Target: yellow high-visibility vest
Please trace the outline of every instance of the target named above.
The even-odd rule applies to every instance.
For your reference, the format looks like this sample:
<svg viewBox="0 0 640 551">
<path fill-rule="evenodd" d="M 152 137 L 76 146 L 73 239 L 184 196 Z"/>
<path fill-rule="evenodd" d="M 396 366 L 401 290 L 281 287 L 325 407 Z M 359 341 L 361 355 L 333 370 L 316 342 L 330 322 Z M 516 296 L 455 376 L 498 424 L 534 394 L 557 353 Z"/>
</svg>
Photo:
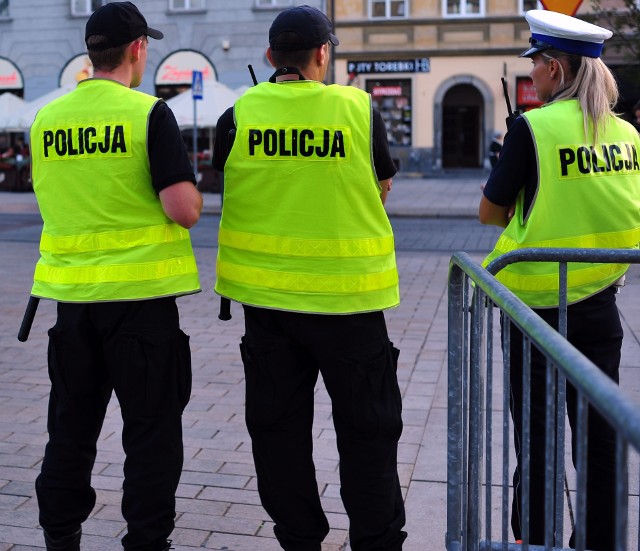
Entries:
<svg viewBox="0 0 640 551">
<path fill-rule="evenodd" d="M 90 302 L 146 299 L 197 292 L 200 288 L 197 269 L 188 231 L 169 219 L 164 212 L 159 198 L 152 186 L 147 150 L 148 118 L 157 98 L 130 89 L 113 81 L 96 79 L 81 82 L 74 91 L 52 102 L 40 110 L 31 128 L 31 135 L 34 187 L 44 224 L 40 244 L 40 259 L 36 266 L 32 295 L 67 302 Z"/>
<path fill-rule="evenodd" d="M 585 143 L 582 112 L 578 100 L 570 99 L 527 112 L 524 116 L 531 129 L 536 149 L 539 179 L 537 193 L 526 220 L 523 211 L 523 191 L 519 195 L 514 216 L 499 238 L 493 251 L 484 261 L 484 265 L 503 254 L 520 248 L 637 248 L 640 240 L 640 140 L 633 126 L 613 116 L 596 145 Z M 549 262 L 521 262 L 507 266 L 496 277 L 531 307 L 553 307 L 558 305 L 558 264 Z M 568 263 L 568 302 L 573 303 L 590 296 L 611 285 L 629 268 L 627 264 Z"/>
<path fill-rule="evenodd" d="M 344 314 L 380 310 L 399 305 L 398 275 L 395 258 L 393 232 L 380 198 L 380 190 L 372 161 L 372 113 L 369 95 L 355 88 L 323 84 L 313 81 L 291 81 L 277 84 L 263 83 L 248 90 L 235 104 L 236 137 L 225 167 L 224 207 L 220 225 L 216 293 L 249 305 L 299 312 Z"/>
</svg>

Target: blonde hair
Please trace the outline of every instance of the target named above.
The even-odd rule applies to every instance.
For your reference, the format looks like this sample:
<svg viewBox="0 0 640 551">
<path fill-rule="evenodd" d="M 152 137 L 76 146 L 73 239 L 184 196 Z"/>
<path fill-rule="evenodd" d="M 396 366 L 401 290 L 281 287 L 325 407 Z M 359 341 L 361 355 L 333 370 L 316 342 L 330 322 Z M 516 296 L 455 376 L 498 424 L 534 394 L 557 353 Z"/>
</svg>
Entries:
<svg viewBox="0 0 640 551">
<path fill-rule="evenodd" d="M 547 59 L 567 58 L 570 71 L 575 75 L 573 79 L 552 101 L 557 101 L 574 98 L 578 99 L 582 110 L 585 138 L 589 141 L 589 125 L 592 124 L 593 132 L 593 144 L 597 144 L 599 135 L 604 132 L 611 116 L 615 116 L 614 108 L 618 101 L 619 93 L 617 83 L 612 73 L 600 58 L 594 58 L 572 55 L 559 52 L 555 56 L 545 52 L 541 55 Z M 563 66 L 559 62 L 561 77 L 560 85 L 565 87 L 565 74 Z"/>
</svg>

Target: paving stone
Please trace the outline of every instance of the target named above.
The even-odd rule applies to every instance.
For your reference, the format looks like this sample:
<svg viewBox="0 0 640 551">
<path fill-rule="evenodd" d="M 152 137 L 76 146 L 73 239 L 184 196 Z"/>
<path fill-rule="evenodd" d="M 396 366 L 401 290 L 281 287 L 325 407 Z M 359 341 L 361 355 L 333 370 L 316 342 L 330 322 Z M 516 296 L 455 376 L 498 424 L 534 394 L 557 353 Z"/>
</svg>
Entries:
<svg viewBox="0 0 640 551">
<path fill-rule="evenodd" d="M 452 244 L 465 245 L 476 260 L 481 260 L 499 231 L 471 222 L 477 214 L 480 181 L 476 178 L 452 180 L 396 180 L 387 204 L 395 228 L 403 227 L 397 241 L 402 304 L 386 313 L 390 338 L 400 350 L 398 376 L 403 397 L 404 431 L 398 448 L 399 472 L 407 513 L 405 551 L 441 551 L 445 546 L 446 514 L 447 374 L 447 277 Z M 261 507 L 248 433 L 244 421 L 244 374 L 238 344 L 244 331 L 242 308 L 232 305 L 233 320 L 223 323 L 216 318 L 220 299 L 212 293 L 215 260 L 214 233 L 205 235 L 197 226 L 192 231 L 204 292 L 178 299 L 183 329 L 191 336 L 193 375 L 192 398 L 184 413 L 185 463 L 176 499 L 177 517 L 173 538 L 175 550 L 279 551 L 273 532 L 273 523 Z M 55 322 L 55 302 L 41 301 L 28 343 L 18 343 L 16 336 L 30 289 L 33 267 L 38 257 L 37 242 L 3 240 L 0 234 L 0 257 L 13 261 L 0 263 L 0 289 L 4 297 L 0 305 L 0 551 L 32 551 L 43 548 L 34 487 L 47 437 L 46 416 L 50 386 L 46 366 L 47 331 Z M 116 398 L 112 396 L 99 442 L 93 482 L 97 492 L 97 506 L 84 526 L 83 547 L 92 551 L 120 551 L 120 539 L 127 528 L 120 513 L 123 453 L 121 445 L 122 420 Z M 332 527 L 321 551 L 345 551 L 348 547 L 348 521 L 340 496 L 338 460 L 330 401 L 320 377 L 315 393 L 314 456 L 322 504 Z M 625 331 L 621 376 L 624 392 L 640 404 L 640 266 L 632 266 L 619 302 Z M 637 534 L 639 458 L 631 453 L 630 519 Z M 32 194 L 0 194 L 0 217 L 11 209 L 34 209 Z M 219 211 L 219 195 L 205 194 L 205 213 Z M 494 350 L 499 356 L 499 325 L 494 318 Z M 495 430 L 494 447 L 501 447 L 501 432 Z M 497 377 L 493 396 L 500 398 L 501 384 Z M 465 217 L 446 221 L 434 217 L 445 215 Z M 498 502 L 493 500 L 493 516 L 499 515 Z M 574 487 L 575 474 L 568 470 L 569 483 Z M 494 423 L 498 423 L 500 406 L 495 408 Z M 495 484 L 498 476 L 495 463 L 492 475 Z M 411 214 L 426 218 L 406 218 Z M 442 239 L 443 226 L 448 236 Z"/>
</svg>

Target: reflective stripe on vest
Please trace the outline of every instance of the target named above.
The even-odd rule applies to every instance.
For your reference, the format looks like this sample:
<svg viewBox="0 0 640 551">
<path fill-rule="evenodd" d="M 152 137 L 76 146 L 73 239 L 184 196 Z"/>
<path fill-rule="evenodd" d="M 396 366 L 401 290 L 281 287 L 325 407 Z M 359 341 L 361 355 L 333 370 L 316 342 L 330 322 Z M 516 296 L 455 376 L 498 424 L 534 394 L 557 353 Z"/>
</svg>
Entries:
<svg viewBox="0 0 640 551">
<path fill-rule="evenodd" d="M 95 251 L 106 251 L 120 249 L 128 249 L 139 246 L 170 242 L 190 239 L 188 230 L 176 224 L 166 224 L 151 227 L 71 236 L 53 236 L 43 233 L 40 242 L 40 251 L 53 254 L 80 253 Z"/>
<path fill-rule="evenodd" d="M 44 223 L 40 246 L 41 257 L 35 269 L 32 295 L 67 302 L 134 300 L 190 293 L 199 290 L 198 274 L 188 231 L 170 220 L 165 214 L 158 196 L 152 186 L 147 150 L 148 117 L 158 99 L 130 89 L 113 81 L 96 79 L 81 82 L 74 91 L 52 102 L 40 110 L 31 129 L 34 186 Z"/>
<path fill-rule="evenodd" d="M 637 156 L 640 149 L 638 134 L 628 123 L 612 116 L 596 147 L 585 145 L 582 112 L 577 100 L 564 100 L 526 113 L 525 118 L 531 129 L 536 149 L 539 179 L 537 193 L 526 220 L 523 211 L 523 191 L 519 195 L 514 216 L 498 240 L 494 249 L 484 261 L 485 265 L 502 254 L 518 249 L 534 247 L 565 248 L 636 248 L 640 239 L 640 167 Z M 521 262 L 505 267 L 496 277 L 529 305 L 535 307 L 550 307 L 558 305 L 558 264 L 547 262 Z M 568 302 L 572 303 L 597 293 L 615 281 L 628 269 L 628 265 L 614 264 L 568 263 Z"/>
<path fill-rule="evenodd" d="M 382 273 L 359 275 L 304 274 L 269 270 L 234 264 L 222 261 L 217 264 L 217 274 L 223 279 L 232 279 L 235 283 L 250 286 L 256 286 L 291 292 L 310 293 L 353 294 L 380 290 L 390 288 L 398 283 L 397 271 L 393 268 Z"/>
<path fill-rule="evenodd" d="M 92 266 L 58 267 L 37 264 L 35 269 L 34 280 L 56 284 L 73 284 L 119 282 L 136 282 L 156 280 L 193 273 L 196 268 L 195 259 L 191 256 L 180 258 L 174 258 L 166 260 L 141 264 L 106 266 Z"/>
<path fill-rule="evenodd" d="M 261 235 L 229 230 L 222 227 L 219 232 L 219 244 L 239 249 L 283 256 L 347 258 L 352 257 L 364 257 L 390 255 L 394 253 L 394 241 L 393 236 L 379 238 L 359 239 L 306 239 Z"/>
<path fill-rule="evenodd" d="M 225 196 L 219 234 L 216 292 L 237 301 L 252 305 L 285 310 L 316 313 L 350 313 L 381 310 L 399 304 L 398 280 L 392 230 L 380 199 L 380 191 L 371 160 L 371 108 L 369 95 L 351 87 L 327 86 L 311 81 L 292 81 L 284 84 L 263 83 L 249 90 L 236 103 L 234 111 L 237 129 L 233 147 L 225 165 Z"/>
</svg>

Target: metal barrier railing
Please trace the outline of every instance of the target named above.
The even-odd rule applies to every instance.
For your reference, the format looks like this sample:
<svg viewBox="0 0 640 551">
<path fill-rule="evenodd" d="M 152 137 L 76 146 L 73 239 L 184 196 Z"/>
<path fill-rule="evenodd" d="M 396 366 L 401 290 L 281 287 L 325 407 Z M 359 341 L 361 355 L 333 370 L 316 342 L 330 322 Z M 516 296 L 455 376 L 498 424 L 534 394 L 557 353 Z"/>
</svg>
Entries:
<svg viewBox="0 0 640 551">
<path fill-rule="evenodd" d="M 586 474 L 584 469 L 587 445 L 587 406 L 592 405 L 616 431 L 616 551 L 627 550 L 628 504 L 628 447 L 640 452 L 640 409 L 621 391 L 619 387 L 566 340 L 567 292 L 567 262 L 586 262 L 640 264 L 640 250 L 580 249 L 523 249 L 501 256 L 485 269 L 465 253 L 455 253 L 450 260 L 448 319 L 448 416 L 447 523 L 446 546 L 448 551 L 520 551 L 563 548 L 564 493 L 567 489 L 564 468 L 565 387 L 568 380 L 575 388 L 578 395 L 576 513 L 576 549 L 582 551 L 585 547 Z M 493 335 L 493 306 L 521 331 L 529 345 L 525 347 L 523 367 L 525 381 L 529 380 L 530 345 L 535 347 L 547 358 L 547 396 L 555 396 L 546 402 L 551 414 L 547 416 L 546 447 L 548 472 L 545 478 L 546 524 L 545 546 L 528 545 L 529 442 L 528 421 L 524 422 L 522 449 L 522 502 L 523 544 L 510 543 L 508 516 L 510 508 L 509 457 L 510 453 L 509 374 L 509 345 L 503 354 L 501 522 L 501 538 L 492 539 L 493 401 L 494 382 Z M 492 275 L 509 264 L 522 261 L 550 261 L 559 263 L 560 303 L 559 331 L 554 330 Z M 527 415 L 530 404 L 528 392 L 523 392 L 523 415 Z M 549 430 L 554 418 L 558 429 Z M 504 323 L 505 330 L 507 341 L 509 323 Z M 482 505 L 486 513 L 482 522 Z"/>
</svg>

